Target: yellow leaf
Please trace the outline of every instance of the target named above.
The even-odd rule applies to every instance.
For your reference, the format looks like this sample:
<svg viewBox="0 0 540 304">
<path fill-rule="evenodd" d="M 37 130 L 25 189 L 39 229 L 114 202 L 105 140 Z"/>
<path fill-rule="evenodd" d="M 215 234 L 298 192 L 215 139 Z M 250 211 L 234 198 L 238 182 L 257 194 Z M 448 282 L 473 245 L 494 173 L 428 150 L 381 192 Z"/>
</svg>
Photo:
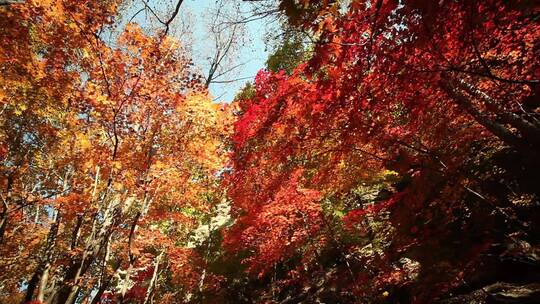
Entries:
<svg viewBox="0 0 540 304">
<path fill-rule="evenodd" d="M 90 148 L 91 147 L 91 143 L 87 136 L 83 134 L 78 134 L 77 137 L 77 142 L 81 150 L 86 150 Z"/>
</svg>

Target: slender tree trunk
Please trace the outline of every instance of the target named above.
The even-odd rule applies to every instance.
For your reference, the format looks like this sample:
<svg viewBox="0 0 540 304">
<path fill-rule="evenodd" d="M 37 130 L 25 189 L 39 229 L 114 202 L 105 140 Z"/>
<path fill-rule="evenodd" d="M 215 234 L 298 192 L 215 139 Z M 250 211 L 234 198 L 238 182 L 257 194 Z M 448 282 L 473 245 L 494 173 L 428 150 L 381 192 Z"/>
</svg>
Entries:
<svg viewBox="0 0 540 304">
<path fill-rule="evenodd" d="M 57 275 L 56 273 L 51 281 L 51 283 L 50 285 L 44 293 L 48 295 L 47 299 L 42 303 L 48 304 L 51 304 L 54 297 L 55 292 L 56 292 L 55 288 L 59 279 L 58 273 Z"/>
<path fill-rule="evenodd" d="M 120 265 L 114 269 L 114 273 L 110 276 L 105 275 L 100 284 L 98 290 L 90 302 L 90 304 L 99 304 L 102 296 L 109 286 L 113 278 L 116 274 L 119 269 Z"/>
<path fill-rule="evenodd" d="M 55 304 L 73 304 L 76 300 L 80 290 L 80 279 L 88 270 L 99 254 L 107 244 L 116 221 L 116 213 L 114 209 L 113 203 L 110 203 L 105 212 L 103 223 L 98 233 L 96 226 L 97 222 L 97 213 L 94 217 L 92 231 L 88 237 L 86 242 L 84 251 L 82 255 L 78 260 L 74 260 L 66 272 L 62 280 L 62 284 L 56 292 L 51 302 Z"/>
<path fill-rule="evenodd" d="M 10 174 L 7 179 L 6 194 L 7 192 L 6 198 L 2 198 L 2 202 L 3 208 L 1 217 L 0 222 L 0 244 L 2 244 L 4 239 L 5 231 L 6 231 L 9 220 L 9 203 L 11 200 L 12 192 L 13 180 L 13 176 L 14 175 Z"/>
<path fill-rule="evenodd" d="M 48 276 L 54 247 L 56 242 L 61 216 L 58 210 L 55 215 L 54 223 L 51 226 L 47 238 L 46 244 L 44 250 L 42 251 L 40 260 L 38 265 L 32 277 L 28 283 L 25 299 L 23 303 L 32 301 L 35 292 L 37 288 L 39 288 L 38 297 L 43 297 L 46 287 L 48 280 Z"/>
<path fill-rule="evenodd" d="M 45 266 L 45 268 L 41 277 L 37 296 L 36 298 L 38 302 L 42 303 L 44 302 L 45 294 L 47 287 L 47 286 L 49 279 L 49 274 L 51 266 L 52 265 L 48 262 Z"/>
<path fill-rule="evenodd" d="M 135 217 L 132 223 L 128 240 L 128 250 L 129 264 L 128 268 L 126 272 L 126 276 L 124 280 L 125 284 L 123 284 L 120 293 L 120 302 L 122 302 L 128 290 L 128 283 L 130 279 L 131 274 L 133 271 L 135 262 L 137 257 L 135 255 L 133 251 L 133 246 L 135 238 L 135 232 L 137 227 L 138 221 L 142 213 L 138 212 Z"/>
<path fill-rule="evenodd" d="M 4 209 L 2 212 L 0 220 L 0 244 L 2 244 L 7 225 L 9 220 L 8 210 L 8 206 L 4 201 Z"/>
<path fill-rule="evenodd" d="M 77 246 L 81 231 L 81 229 L 83 222 L 83 215 L 78 215 L 77 217 L 77 221 L 72 236 L 72 241 L 70 246 L 71 250 L 75 249 Z"/>
<path fill-rule="evenodd" d="M 155 288 L 159 273 L 159 266 L 163 255 L 163 251 L 156 257 L 155 264 L 155 265 L 152 277 L 148 287 L 147 291 L 143 304 L 148 304 L 152 300 L 154 293 Z"/>
<path fill-rule="evenodd" d="M 106 282 L 103 282 L 94 296 L 90 303 L 93 304 L 98 304 L 101 302 L 101 298 L 108 287 L 110 280 L 105 283 Z"/>
<path fill-rule="evenodd" d="M 100 244 L 92 246 L 90 252 L 87 251 L 83 256 L 74 273 L 70 281 L 74 282 L 72 286 L 67 288 L 68 292 L 63 294 L 66 297 L 61 297 L 62 301 L 59 303 L 73 304 L 76 300 L 80 290 L 80 280 L 82 276 L 86 273 L 90 266 L 94 261 L 108 241 L 110 234 L 106 234 L 108 235 L 104 235 L 102 240 L 97 242 Z M 78 264 L 72 265 L 74 266 Z"/>
<path fill-rule="evenodd" d="M 39 205 L 36 205 L 36 208 L 34 220 L 34 226 L 37 226 L 39 222 L 40 210 L 40 209 Z"/>
<path fill-rule="evenodd" d="M 0 6 L 6 6 L 16 4 L 20 4 L 24 3 L 24 0 L 0 0 Z"/>
</svg>

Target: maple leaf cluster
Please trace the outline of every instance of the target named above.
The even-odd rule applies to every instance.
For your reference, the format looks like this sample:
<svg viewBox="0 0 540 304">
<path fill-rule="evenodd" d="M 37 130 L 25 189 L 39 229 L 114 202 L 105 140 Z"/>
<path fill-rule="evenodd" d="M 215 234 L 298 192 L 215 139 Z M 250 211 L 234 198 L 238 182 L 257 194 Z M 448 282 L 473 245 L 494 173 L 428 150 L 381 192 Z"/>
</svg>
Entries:
<svg viewBox="0 0 540 304">
<path fill-rule="evenodd" d="M 464 1 L 380 1 L 281 1 L 280 7 L 293 27 L 311 35 L 313 55 L 289 73 L 262 71 L 257 75 L 252 95 L 239 99 L 240 119 L 235 123 L 233 165 L 228 193 L 238 220 L 228 234 L 231 247 L 258 246 L 282 237 L 282 243 L 272 248 L 281 254 L 279 259 L 272 250 L 251 250 L 243 261 L 253 267 L 274 265 L 274 272 L 267 275 L 266 283 L 277 287 L 285 301 L 337 301 L 341 303 L 374 303 L 390 301 L 425 303 L 443 296 L 467 280 L 478 280 L 479 265 L 486 263 L 485 258 L 497 244 L 508 243 L 508 234 L 525 235 L 529 242 L 538 210 L 532 207 L 538 198 L 538 190 L 530 183 L 537 178 L 540 126 L 538 118 L 539 68 L 538 44 L 540 32 L 535 18 L 539 8 L 530 2 L 483 1 L 479 3 Z M 293 177 L 304 188 L 319 194 L 319 219 L 299 228 L 293 215 L 278 212 L 283 204 L 291 211 L 305 203 L 301 199 L 279 195 Z M 312 242 L 299 244 L 296 251 L 317 253 L 310 263 L 279 248 L 288 244 L 281 223 L 286 219 L 296 234 L 310 234 Z M 512 193 L 528 193 L 530 209 L 513 208 Z M 333 255 L 335 264 L 325 264 Z M 285 281 L 288 289 L 279 289 Z M 517 173 L 511 166 L 521 166 Z M 274 201 L 280 196 L 279 206 Z"/>
<path fill-rule="evenodd" d="M 197 290 L 219 284 L 219 278 L 210 274 L 204 276 L 205 262 L 199 253 L 188 245 L 192 231 L 220 200 L 219 171 L 223 168 L 226 154 L 223 139 L 227 135 L 228 113 L 226 107 L 212 101 L 179 41 L 164 35 L 149 36 L 136 24 L 128 23 L 113 43 L 102 38 L 102 31 L 112 31 L 122 1 L 69 1 L 51 0 L 16 3 L 0 7 L 0 84 L 0 122 L 2 218 L 0 233 L 1 302 L 55 303 L 150 302 L 158 295 L 169 302 L 190 297 Z M 176 288 L 174 295 L 163 291 L 163 285 Z"/>
</svg>

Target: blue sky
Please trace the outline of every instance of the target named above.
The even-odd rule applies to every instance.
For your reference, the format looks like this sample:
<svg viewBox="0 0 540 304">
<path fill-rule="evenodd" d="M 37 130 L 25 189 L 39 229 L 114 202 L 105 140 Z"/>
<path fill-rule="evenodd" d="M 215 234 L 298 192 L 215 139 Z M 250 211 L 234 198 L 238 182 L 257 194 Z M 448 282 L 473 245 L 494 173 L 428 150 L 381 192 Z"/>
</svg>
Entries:
<svg viewBox="0 0 540 304">
<path fill-rule="evenodd" d="M 231 102 L 239 89 L 243 87 L 245 83 L 253 79 L 259 70 L 264 66 L 269 53 L 265 48 L 264 36 L 267 31 L 266 19 L 252 21 L 246 24 L 244 35 L 246 42 L 239 47 L 237 64 L 241 64 L 233 73 L 221 80 L 228 80 L 242 78 L 247 79 L 228 83 L 216 83 L 210 85 L 210 92 L 217 101 Z M 183 0 L 179 15 L 172 24 L 170 33 L 176 36 L 180 41 L 187 40 L 187 44 L 191 45 L 192 54 L 195 64 L 204 74 L 206 71 L 204 62 L 211 52 L 212 38 L 206 34 L 205 27 L 209 20 L 208 12 L 216 5 L 216 0 Z M 152 0 L 147 1 L 164 20 L 168 19 L 177 0 Z M 159 26 L 159 24 L 152 21 L 152 17 L 141 13 L 133 20 L 145 26 L 152 25 Z M 249 11 L 249 4 L 239 0 L 226 0 L 231 5 L 239 4 L 242 11 Z M 192 33 L 184 39 L 177 34 L 184 25 L 185 31 Z M 143 7 L 142 1 L 134 1 L 135 6 L 130 9 L 134 12 Z"/>
<path fill-rule="evenodd" d="M 251 41 L 241 48 L 240 53 L 241 62 L 246 62 L 246 64 L 238 68 L 237 74 L 234 78 L 241 78 L 250 77 L 251 81 L 255 75 L 264 65 L 269 53 L 265 50 L 264 35 L 266 31 L 264 20 L 257 20 L 247 23 L 247 33 Z M 213 96 L 217 97 L 222 96 L 220 99 L 223 101 L 232 101 L 237 91 L 250 79 L 247 79 L 231 83 L 223 84 L 214 84 L 210 86 L 210 90 Z M 203 16 L 205 11 L 215 3 L 215 0 L 184 0 L 182 7 L 183 9 L 193 13 L 197 16 Z M 199 27 L 203 26 L 205 17 L 197 18 L 197 23 L 195 27 L 194 37 L 195 41 L 194 47 L 194 51 L 200 48 L 204 48 L 205 38 L 203 32 Z M 241 0 L 236 1 L 241 3 Z"/>
</svg>

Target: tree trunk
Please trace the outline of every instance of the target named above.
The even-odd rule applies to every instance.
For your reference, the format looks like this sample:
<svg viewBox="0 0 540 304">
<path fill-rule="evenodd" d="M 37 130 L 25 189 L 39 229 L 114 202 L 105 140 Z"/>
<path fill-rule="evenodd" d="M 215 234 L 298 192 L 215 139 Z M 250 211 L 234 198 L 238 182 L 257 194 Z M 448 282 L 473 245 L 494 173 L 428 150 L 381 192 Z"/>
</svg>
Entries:
<svg viewBox="0 0 540 304">
<path fill-rule="evenodd" d="M 120 293 L 120 302 L 122 302 L 125 296 L 128 291 L 128 283 L 130 279 L 131 274 L 133 271 L 135 262 L 137 257 L 135 255 L 133 251 L 133 246 L 135 238 L 135 232 L 137 227 L 138 221 L 142 213 L 138 212 L 135 217 L 132 223 L 128 240 L 128 252 L 129 264 L 124 281 L 125 282 L 122 286 Z"/>
<path fill-rule="evenodd" d="M 503 125 L 493 120 L 487 115 L 481 112 L 474 106 L 469 98 L 457 89 L 454 84 L 447 80 L 441 80 L 440 84 L 442 88 L 448 95 L 454 99 L 459 106 L 469 114 L 480 124 L 505 143 L 520 150 L 527 150 L 525 142 L 514 134 L 507 128 Z"/>
<path fill-rule="evenodd" d="M 151 280 L 149 284 L 145 298 L 143 304 L 147 304 L 150 303 L 150 302 L 153 297 L 154 291 L 156 284 L 157 278 L 158 280 L 159 268 L 160 262 L 163 255 L 162 251 L 157 257 L 155 261 L 155 266 Z"/>
<path fill-rule="evenodd" d="M 460 79 L 457 83 L 458 86 L 472 96 L 478 98 L 484 102 L 487 108 L 491 110 L 499 117 L 501 121 L 515 127 L 521 134 L 523 138 L 535 145 L 540 145 L 540 128 L 528 121 L 518 114 L 505 110 L 495 99 L 466 82 Z"/>
<path fill-rule="evenodd" d="M 0 6 L 6 6 L 14 4 L 20 4 L 24 3 L 24 0 L 0 0 Z"/>
<path fill-rule="evenodd" d="M 116 214 L 111 201 L 105 212 L 103 224 L 98 233 L 96 225 L 97 213 L 94 218 L 91 234 L 88 236 L 82 256 L 78 259 L 73 261 L 67 270 L 62 281 L 61 287 L 55 292 L 54 297 L 51 302 L 55 304 L 74 304 L 80 291 L 80 279 L 88 270 L 97 257 L 98 257 L 104 246 L 106 246 L 111 234 L 116 221 Z"/>
<path fill-rule="evenodd" d="M 11 201 L 12 192 L 13 180 L 13 175 L 10 174 L 7 179 L 6 194 L 7 192 L 6 198 L 2 199 L 3 208 L 1 217 L 0 222 L 0 244 L 2 244 L 9 219 L 9 203 L 7 203 Z"/>
<path fill-rule="evenodd" d="M 1 243 L 2 245 L 4 236 L 8 222 L 9 218 L 8 213 L 8 208 L 6 204 L 4 204 L 4 209 L 1 216 L 0 223 L 0 245 Z"/>
<path fill-rule="evenodd" d="M 38 302 L 42 303 L 44 302 L 45 294 L 49 278 L 49 274 L 51 266 L 51 264 L 47 263 L 43 272 L 41 276 L 40 284 L 39 285 L 38 294 L 36 298 Z"/>
<path fill-rule="evenodd" d="M 59 227 L 61 216 L 58 210 L 55 215 L 54 223 L 51 226 L 48 234 L 47 239 L 44 250 L 41 253 L 41 257 L 37 267 L 33 275 L 28 284 L 25 299 L 23 303 L 32 301 L 35 291 L 39 286 L 38 299 L 40 296 L 43 298 L 46 287 L 48 281 L 48 277 L 53 251 L 55 245 Z"/>
</svg>

